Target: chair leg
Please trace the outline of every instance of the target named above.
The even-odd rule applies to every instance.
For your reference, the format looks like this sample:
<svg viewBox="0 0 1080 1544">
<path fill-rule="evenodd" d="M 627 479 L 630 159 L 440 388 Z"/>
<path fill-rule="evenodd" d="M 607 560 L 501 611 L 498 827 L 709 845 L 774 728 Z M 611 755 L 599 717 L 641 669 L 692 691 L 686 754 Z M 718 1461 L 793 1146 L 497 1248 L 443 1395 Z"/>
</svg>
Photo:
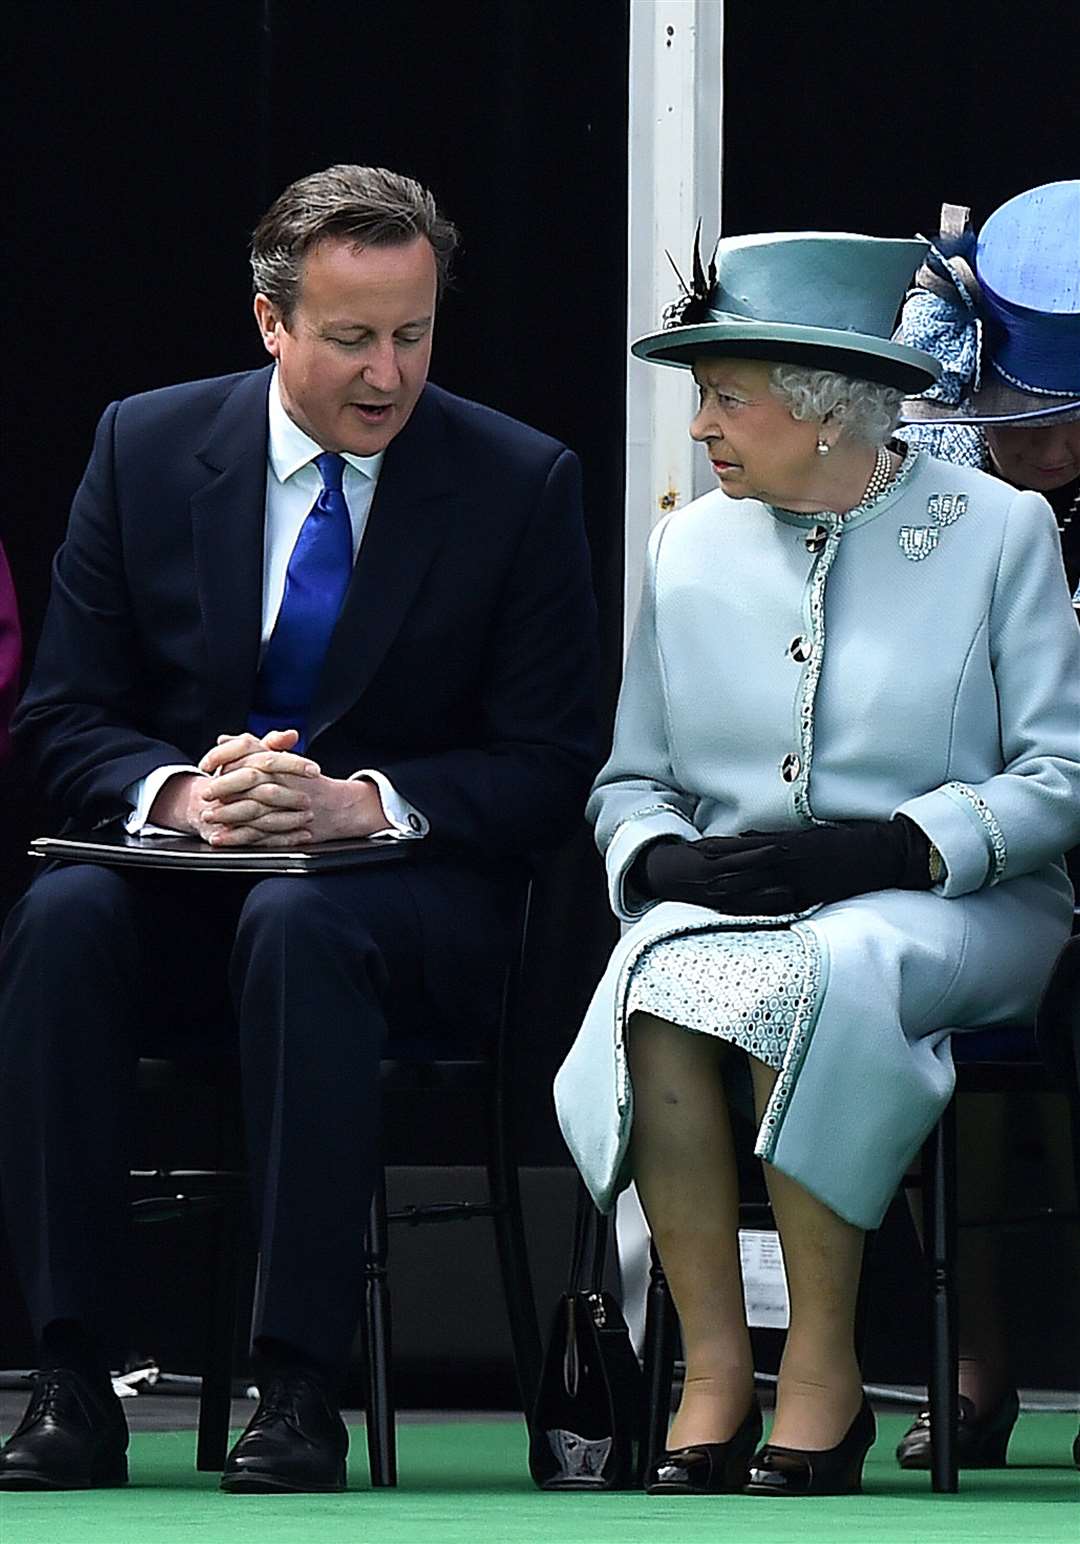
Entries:
<svg viewBox="0 0 1080 1544">
<path fill-rule="evenodd" d="M 676 1317 L 665 1274 L 659 1255 L 653 1245 L 651 1252 L 650 1284 L 647 1291 L 644 1354 L 644 1368 L 647 1404 L 646 1428 L 641 1459 L 641 1480 L 652 1468 L 666 1449 L 670 1417 L 676 1334 Z"/>
<path fill-rule="evenodd" d="M 1073 1046 L 1074 1068 L 1075 1076 L 1072 1084 L 1067 1091 L 1068 1095 L 1072 1166 L 1072 1175 L 1074 1186 L 1074 1202 L 1080 1208 L 1080 1021 L 1074 1027 Z"/>
<path fill-rule="evenodd" d="M 387 1272 L 388 1241 L 385 1172 L 380 1163 L 373 1192 L 366 1245 L 366 1272 L 364 1313 L 367 1362 L 367 1439 L 371 1486 L 376 1488 L 397 1486 L 395 1414 L 391 1384 L 391 1316 Z"/>
<path fill-rule="evenodd" d="M 930 1294 L 930 1372 L 928 1392 L 931 1433 L 931 1483 L 935 1493 L 955 1493 L 958 1488 L 956 1429 L 958 1414 L 958 1340 L 955 1268 L 957 1232 L 956 1195 L 956 1109 L 952 1100 L 925 1144 L 923 1155 L 924 1230 Z"/>
<path fill-rule="evenodd" d="M 488 1176 L 489 1194 L 493 1207 L 493 1223 L 520 1398 L 526 1421 L 530 1419 L 538 1396 L 543 1352 L 535 1295 L 529 1262 L 516 1158 L 510 1150 L 506 1127 L 496 1100 L 495 1126 L 489 1149 Z"/>
<path fill-rule="evenodd" d="M 196 1466 L 199 1471 L 221 1471 L 227 1452 L 231 1404 L 231 1390 L 237 1333 L 239 1276 L 238 1259 L 240 1245 L 237 1219 L 230 1203 L 227 1199 L 213 1225 L 211 1278 L 199 1408 Z"/>
</svg>

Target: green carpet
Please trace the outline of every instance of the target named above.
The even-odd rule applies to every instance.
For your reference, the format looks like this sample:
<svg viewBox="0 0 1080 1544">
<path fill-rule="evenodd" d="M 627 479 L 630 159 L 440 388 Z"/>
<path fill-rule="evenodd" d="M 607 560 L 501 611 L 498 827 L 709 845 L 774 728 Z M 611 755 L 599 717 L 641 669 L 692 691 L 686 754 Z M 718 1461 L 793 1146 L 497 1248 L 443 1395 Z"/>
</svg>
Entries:
<svg viewBox="0 0 1080 1544">
<path fill-rule="evenodd" d="M 193 1433 L 138 1434 L 131 1439 L 132 1484 L 125 1490 L 42 1495 L 0 1492 L 0 1544 L 307 1544 L 565 1544 L 691 1544 L 699 1539 L 714 1544 L 865 1544 L 1074 1544 L 1080 1536 L 1080 1475 L 1070 1465 L 1076 1417 L 1062 1415 L 1023 1416 L 1013 1438 L 1010 1469 L 962 1475 L 959 1496 L 933 1497 L 926 1477 L 898 1471 L 891 1452 L 908 1420 L 892 1414 L 879 1419 L 880 1439 L 867 1464 L 862 1496 L 788 1502 L 739 1496 L 688 1500 L 648 1498 L 638 1493 L 548 1496 L 533 1489 L 524 1470 L 523 1432 L 514 1422 L 410 1425 L 399 1428 L 400 1488 L 375 1494 L 368 1490 L 363 1427 L 352 1430 L 351 1492 L 335 1497 L 229 1497 L 216 1490 L 216 1477 L 193 1472 Z"/>
</svg>

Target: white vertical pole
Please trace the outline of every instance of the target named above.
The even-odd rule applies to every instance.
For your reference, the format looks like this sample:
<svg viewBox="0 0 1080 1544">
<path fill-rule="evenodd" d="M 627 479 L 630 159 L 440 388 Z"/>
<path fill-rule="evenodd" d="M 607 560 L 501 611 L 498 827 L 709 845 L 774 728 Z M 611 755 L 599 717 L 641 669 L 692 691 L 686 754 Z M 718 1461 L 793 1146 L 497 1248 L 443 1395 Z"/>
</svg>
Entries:
<svg viewBox="0 0 1080 1544">
<path fill-rule="evenodd" d="M 664 252 L 668 251 L 688 279 L 694 230 L 700 218 L 705 256 L 719 231 L 722 123 L 723 0 L 630 0 L 629 181 L 629 340 L 660 326 L 663 309 L 678 293 L 678 281 Z M 624 610 L 626 639 L 636 617 L 648 534 L 657 519 L 709 487 L 703 455 L 688 441 L 687 426 L 692 412 L 693 386 L 686 372 L 653 366 L 631 359 L 628 368 Z"/>
<path fill-rule="evenodd" d="M 677 296 L 679 285 L 664 251 L 669 251 L 688 281 L 694 231 L 700 218 L 705 261 L 719 231 L 721 207 L 723 0 L 630 0 L 628 341 L 660 326 L 664 307 Z M 690 441 L 687 430 L 694 399 L 693 383 L 687 372 L 645 364 L 631 358 L 628 366 L 624 610 L 624 648 L 629 639 L 638 608 L 648 534 L 658 518 L 711 486 L 703 452 Z M 623 1307 L 636 1349 L 642 1350 L 650 1239 L 633 1187 L 618 1202 L 616 1229 L 623 1282 Z"/>
</svg>

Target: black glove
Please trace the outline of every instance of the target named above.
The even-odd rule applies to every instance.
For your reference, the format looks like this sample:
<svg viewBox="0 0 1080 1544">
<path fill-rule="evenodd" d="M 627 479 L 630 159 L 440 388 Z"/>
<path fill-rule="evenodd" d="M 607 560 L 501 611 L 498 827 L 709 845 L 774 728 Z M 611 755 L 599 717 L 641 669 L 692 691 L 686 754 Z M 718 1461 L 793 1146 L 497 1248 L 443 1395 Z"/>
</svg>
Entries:
<svg viewBox="0 0 1080 1544">
<path fill-rule="evenodd" d="M 691 843 L 665 837 L 645 848 L 636 859 L 629 876 L 631 886 L 650 898 L 691 902 L 733 915 L 776 915 L 887 888 L 930 889 L 929 840 L 919 827 L 902 815 L 892 820 L 842 822 L 772 833 L 751 831 L 736 837 L 707 837 Z"/>
</svg>

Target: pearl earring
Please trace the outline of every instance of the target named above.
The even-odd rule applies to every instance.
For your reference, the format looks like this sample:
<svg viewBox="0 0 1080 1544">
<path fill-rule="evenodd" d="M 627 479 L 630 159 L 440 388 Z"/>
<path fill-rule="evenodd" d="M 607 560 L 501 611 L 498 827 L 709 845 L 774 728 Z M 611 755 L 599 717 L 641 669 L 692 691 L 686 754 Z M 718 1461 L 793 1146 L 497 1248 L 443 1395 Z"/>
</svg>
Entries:
<svg viewBox="0 0 1080 1544">
<path fill-rule="evenodd" d="M 816 453 L 823 458 L 829 454 L 831 447 L 827 441 L 819 438 L 816 445 Z"/>
</svg>

